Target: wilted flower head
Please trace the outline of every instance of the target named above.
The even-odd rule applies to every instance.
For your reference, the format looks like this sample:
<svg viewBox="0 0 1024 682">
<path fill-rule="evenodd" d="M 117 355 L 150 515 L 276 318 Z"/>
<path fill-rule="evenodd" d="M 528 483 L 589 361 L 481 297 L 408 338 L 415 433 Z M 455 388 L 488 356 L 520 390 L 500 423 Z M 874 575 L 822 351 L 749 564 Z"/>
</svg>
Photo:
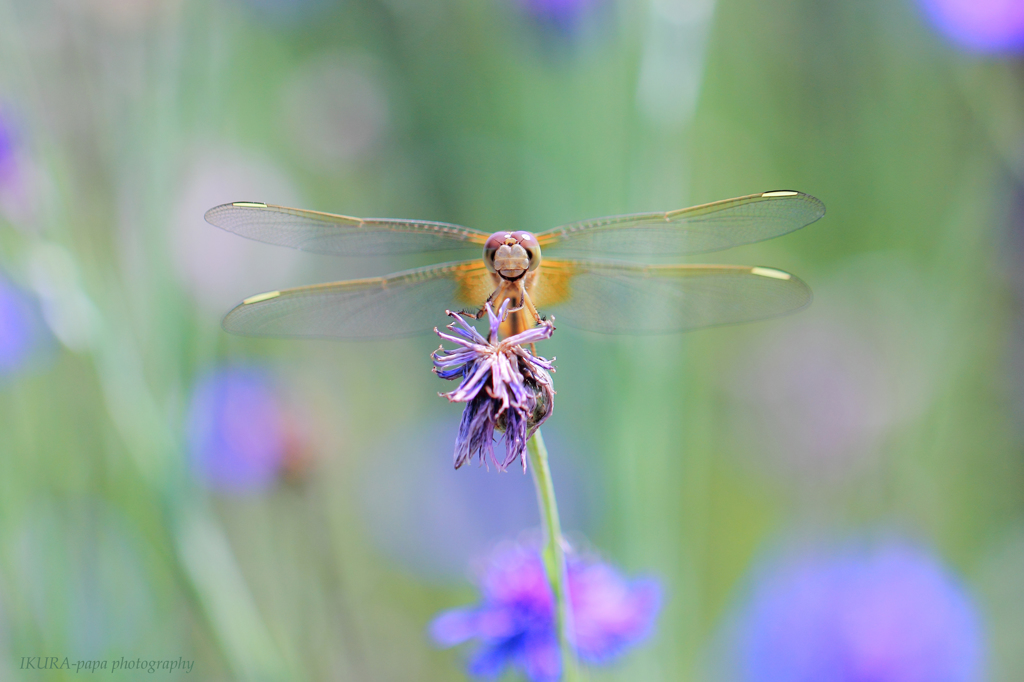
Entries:
<svg viewBox="0 0 1024 682">
<path fill-rule="evenodd" d="M 552 413 L 554 393 L 550 372 L 555 370 L 552 363 L 527 351 L 521 346 L 549 338 L 555 330 L 552 321 L 544 321 L 539 326 L 498 341 L 499 326 L 507 313 L 509 302 L 506 298 L 497 316 L 486 304 L 490 327 L 487 340 L 458 313 L 447 313 L 456 320 L 447 327 L 460 337 L 435 331 L 442 338 L 458 344 L 459 348 L 449 351 L 442 347 L 433 353 L 434 372 L 442 378 L 452 380 L 462 377 L 460 387 L 444 395 L 449 401 L 466 403 L 456 442 L 454 460 L 456 469 L 477 455 L 485 462 L 485 452 L 499 469 L 503 470 L 517 458 L 521 458 L 524 472 L 526 468 L 525 448 L 528 440 L 536 430 Z M 494 434 L 496 430 L 504 433 L 506 455 L 500 463 L 494 454 Z"/>
<path fill-rule="evenodd" d="M 452 610 L 439 615 L 430 626 L 432 637 L 441 646 L 452 646 L 473 639 L 480 639 L 480 647 L 470 662 L 469 671 L 477 676 L 496 677 L 509 665 L 520 668 L 532 682 L 549 682 L 560 678 L 561 664 L 554 615 L 554 602 L 539 553 L 532 547 L 518 545 L 497 552 L 487 567 L 480 584 L 483 603 L 477 607 Z M 607 663 L 648 635 L 660 604 L 660 589 L 653 580 L 627 581 L 611 565 L 570 555 L 567 561 L 568 590 L 573 620 L 572 644 L 581 660 L 592 663 Z"/>
<path fill-rule="evenodd" d="M 266 372 L 255 368 L 235 367 L 215 371 L 202 378 L 195 387 L 189 411 L 188 437 L 193 467 L 199 477 L 212 487 L 230 492 L 242 492 L 267 487 L 281 471 L 287 454 L 287 440 L 283 411 L 272 381 Z"/>
<path fill-rule="evenodd" d="M 934 557 L 922 551 L 894 544 L 873 552 L 811 557 L 788 562 L 762 577 L 743 618 L 741 633 L 743 682 L 798 682 L 824 680 L 835 682 L 968 682 L 979 678 L 979 629 L 974 609 L 962 587 Z"/>
</svg>

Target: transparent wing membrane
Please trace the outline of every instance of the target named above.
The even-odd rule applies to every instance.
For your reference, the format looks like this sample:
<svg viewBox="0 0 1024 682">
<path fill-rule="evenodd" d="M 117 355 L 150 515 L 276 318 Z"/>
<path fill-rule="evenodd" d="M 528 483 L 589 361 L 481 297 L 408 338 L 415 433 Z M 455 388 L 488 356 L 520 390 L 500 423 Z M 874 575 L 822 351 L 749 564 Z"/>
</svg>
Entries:
<svg viewBox="0 0 1024 682">
<path fill-rule="evenodd" d="M 796 277 L 772 268 L 702 265 L 645 265 L 626 262 L 545 258 L 534 279 L 527 280 L 532 300 L 542 315 L 555 314 L 558 323 L 596 332 L 641 334 L 683 331 L 768 318 L 792 312 L 810 303 L 810 289 Z M 382 277 L 324 284 L 268 293 L 249 298 L 224 317 L 225 330 L 246 335 L 372 339 L 405 336 L 446 324 L 445 309 L 477 311 L 496 287 L 481 258 L 417 269 Z M 557 253 L 604 254 L 614 258 L 673 256 L 718 250 L 780 236 L 814 222 L 824 214 L 824 205 L 814 197 L 794 191 L 777 191 L 742 197 L 664 213 L 650 213 L 602 218 L 560 227 L 538 235 L 543 250 L 558 249 Z M 351 256 L 449 250 L 462 247 L 480 249 L 489 235 L 460 226 L 434 222 L 355 218 L 250 202 L 238 202 L 212 208 L 205 216 L 210 223 L 252 239 L 320 253 Z"/>
<path fill-rule="evenodd" d="M 555 228 L 537 235 L 543 249 L 558 249 L 558 255 L 603 255 L 613 258 L 637 256 L 674 256 L 710 252 L 772 238 L 794 231 L 815 221 L 824 215 L 825 209 L 821 201 L 809 195 L 792 191 L 775 191 L 741 197 L 669 212 L 626 215 L 593 219 Z"/>
<path fill-rule="evenodd" d="M 621 263 L 546 259 L 532 298 L 542 315 L 554 314 L 557 323 L 595 332 L 621 334 L 647 334 L 686 331 L 712 326 L 766 319 L 798 310 L 811 302 L 810 288 L 796 277 L 776 269 L 742 266 L 687 265 L 640 265 Z"/>
<path fill-rule="evenodd" d="M 796 311 L 810 302 L 810 290 L 802 281 L 782 271 L 762 267 L 690 265 L 650 266 L 607 262 L 555 260 L 546 263 L 530 295 L 542 315 L 555 314 L 557 323 L 600 333 L 646 334 L 685 331 L 711 326 L 764 319 Z M 487 270 L 477 261 L 418 269 L 385 277 L 317 285 L 258 295 L 246 300 L 225 316 L 225 330 L 245 335 L 355 339 L 378 339 L 416 334 L 447 323 L 445 309 L 479 309 L 494 287 Z"/>
<path fill-rule="evenodd" d="M 227 314 L 223 322 L 225 330 L 242 335 L 352 339 L 376 339 L 405 336 L 443 326 L 449 322 L 444 310 L 479 310 L 493 289 L 490 276 L 480 261 L 469 261 L 408 271 L 384 277 L 317 285 L 252 296 Z"/>
<path fill-rule="evenodd" d="M 237 202 L 211 208 L 205 215 L 206 220 L 215 226 L 251 239 L 312 252 L 343 256 L 360 256 L 397 254 L 460 249 L 479 249 L 488 236 L 481 232 L 453 224 L 411 220 L 361 218 L 290 208 L 254 202 Z"/>
</svg>

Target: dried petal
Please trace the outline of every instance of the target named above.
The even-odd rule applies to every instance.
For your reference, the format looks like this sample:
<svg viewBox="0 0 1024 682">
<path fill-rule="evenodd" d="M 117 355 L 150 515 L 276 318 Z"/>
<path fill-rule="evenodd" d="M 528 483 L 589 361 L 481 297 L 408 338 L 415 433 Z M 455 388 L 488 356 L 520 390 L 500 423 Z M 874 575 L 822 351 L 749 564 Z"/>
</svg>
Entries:
<svg viewBox="0 0 1024 682">
<path fill-rule="evenodd" d="M 506 299 L 497 315 L 487 303 L 485 307 L 489 318 L 489 335 L 486 340 L 459 313 L 447 313 L 455 320 L 448 327 L 456 336 L 435 330 L 440 337 L 457 345 L 452 351 L 442 347 L 433 353 L 434 372 L 440 377 L 449 380 L 462 379 L 459 387 L 443 395 L 453 402 L 466 403 L 455 446 L 454 460 L 456 469 L 477 456 L 483 463 L 489 458 L 499 470 L 504 470 L 518 458 L 526 470 L 525 444 L 536 430 L 552 413 L 554 393 L 550 372 L 554 371 L 553 363 L 528 351 L 522 346 L 549 338 L 555 330 L 552 321 L 544 321 L 538 326 L 503 340 L 498 341 L 498 329 L 507 314 L 509 303 Z M 500 462 L 494 453 L 494 435 L 496 431 L 504 435 L 506 455 Z"/>
</svg>

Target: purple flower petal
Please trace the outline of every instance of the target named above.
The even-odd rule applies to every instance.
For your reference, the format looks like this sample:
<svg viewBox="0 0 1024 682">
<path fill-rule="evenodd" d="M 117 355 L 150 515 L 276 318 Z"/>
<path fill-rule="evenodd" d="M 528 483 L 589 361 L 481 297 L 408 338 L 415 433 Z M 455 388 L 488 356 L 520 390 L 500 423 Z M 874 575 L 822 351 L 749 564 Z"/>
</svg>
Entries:
<svg viewBox="0 0 1024 682">
<path fill-rule="evenodd" d="M 441 646 L 448 647 L 463 643 L 475 636 L 478 628 L 478 619 L 476 610 L 464 609 L 457 609 L 442 613 L 430 625 L 430 634 L 434 641 Z"/>
<path fill-rule="evenodd" d="M 495 676 L 507 666 L 519 667 L 532 682 L 546 682 L 559 679 L 561 664 L 554 620 L 554 602 L 538 552 L 533 547 L 513 546 L 494 555 L 481 579 L 482 605 L 474 610 L 461 609 L 443 614 L 433 622 L 432 631 L 435 641 L 443 645 L 472 638 L 480 641 L 481 648 L 469 667 L 472 675 Z M 660 594 L 657 584 L 650 580 L 628 581 L 605 563 L 573 557 L 568 564 L 570 599 L 573 611 L 576 647 L 580 657 L 594 663 L 608 663 L 649 634 L 660 605 Z M 437 623 L 444 624 L 439 634 Z"/>
<path fill-rule="evenodd" d="M 528 678 L 535 682 L 557 682 L 561 675 L 561 659 L 557 639 L 551 632 L 540 636 L 527 637 L 522 655 L 522 663 L 524 671 Z"/>
<path fill-rule="evenodd" d="M 498 646 L 483 647 L 474 655 L 470 662 L 468 667 L 471 674 L 478 677 L 491 678 L 495 678 L 499 676 L 506 665 L 508 656 L 507 650 L 507 646 L 503 644 L 496 645 Z"/>
<path fill-rule="evenodd" d="M 580 657 L 588 660 L 598 661 L 615 656 L 624 648 L 646 637 L 653 622 L 653 617 L 660 607 L 660 588 L 652 579 L 628 583 L 608 566 L 599 564 L 575 572 L 570 576 L 573 605 L 579 624 L 575 625 L 575 634 Z"/>
</svg>

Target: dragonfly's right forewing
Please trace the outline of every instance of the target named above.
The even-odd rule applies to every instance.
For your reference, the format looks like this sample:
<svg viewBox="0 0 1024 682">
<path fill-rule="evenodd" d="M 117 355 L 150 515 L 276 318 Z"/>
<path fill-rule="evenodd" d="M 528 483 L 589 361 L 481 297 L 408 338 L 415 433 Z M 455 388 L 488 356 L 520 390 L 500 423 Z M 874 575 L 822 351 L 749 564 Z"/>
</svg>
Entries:
<svg viewBox="0 0 1024 682">
<path fill-rule="evenodd" d="M 285 207 L 255 202 L 236 202 L 211 208 L 205 215 L 206 220 L 215 226 L 251 239 L 312 252 L 343 256 L 367 256 L 467 249 L 478 250 L 487 237 L 484 233 L 458 225 L 427 221 L 353 217 Z"/>
<path fill-rule="evenodd" d="M 223 322 L 224 330 L 239 334 L 257 336 L 333 338 L 338 339 L 381 339 L 411 335 L 446 324 L 445 309 L 478 311 L 493 289 L 490 276 L 480 260 L 421 268 L 384 277 L 322 284 L 263 294 L 249 298 L 228 313 Z"/>
</svg>

